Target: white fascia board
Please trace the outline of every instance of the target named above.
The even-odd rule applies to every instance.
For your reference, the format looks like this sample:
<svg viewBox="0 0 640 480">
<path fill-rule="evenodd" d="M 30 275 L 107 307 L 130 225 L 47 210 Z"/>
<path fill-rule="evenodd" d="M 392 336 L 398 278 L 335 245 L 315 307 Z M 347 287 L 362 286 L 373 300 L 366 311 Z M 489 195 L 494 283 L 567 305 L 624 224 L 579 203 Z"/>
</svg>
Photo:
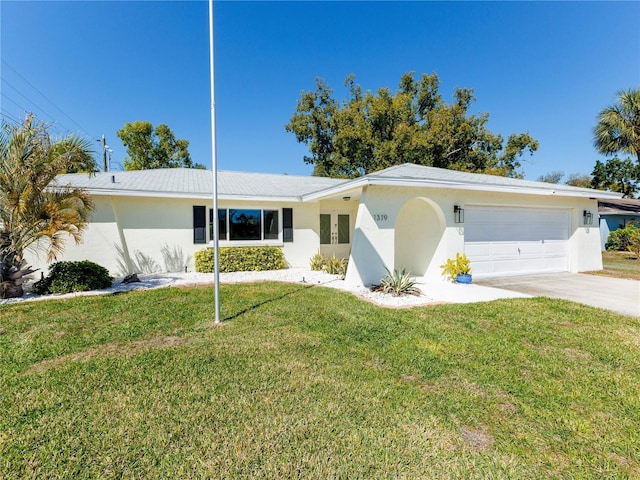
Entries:
<svg viewBox="0 0 640 480">
<path fill-rule="evenodd" d="M 619 193 L 587 189 L 574 191 L 560 189 L 554 190 L 524 186 L 494 185 L 465 183 L 448 181 L 416 179 L 407 178 L 403 179 L 363 177 L 342 185 L 303 196 L 303 201 L 317 200 L 359 187 L 367 185 L 372 185 L 406 187 L 420 187 L 446 189 L 454 189 L 476 191 L 540 195 L 549 196 L 603 199 L 619 199 L 623 195 Z"/>
<path fill-rule="evenodd" d="M 613 212 L 598 212 L 600 216 L 635 216 L 640 215 L 640 211 L 635 211 L 637 212 L 631 211 L 615 211 Z"/>
<path fill-rule="evenodd" d="M 334 187 L 330 187 L 319 191 L 308 194 L 302 196 L 301 200 L 304 202 L 315 201 L 342 193 L 366 186 L 366 185 L 370 184 L 369 178 L 361 177 L 348 182 L 346 182 Z"/>
<path fill-rule="evenodd" d="M 102 189 L 98 190 L 87 190 L 91 196 L 110 196 L 133 197 L 162 198 L 196 199 L 199 200 L 212 198 L 212 194 L 196 193 L 167 192 L 147 191 L 129 191 L 113 189 Z M 222 200 L 253 201 L 256 202 L 300 202 L 301 198 L 297 196 L 286 196 L 279 197 L 269 196 L 235 195 L 227 195 L 219 194 L 217 199 Z"/>
<path fill-rule="evenodd" d="M 560 189 L 556 190 L 539 188 L 526 186 L 494 185 L 454 182 L 448 181 L 409 179 L 380 179 L 371 179 L 370 184 L 377 185 L 422 187 L 452 189 L 506 193 L 514 193 L 550 196 L 597 198 L 619 199 L 623 195 L 616 192 L 609 192 L 587 189 L 573 190 L 575 191 Z"/>
</svg>

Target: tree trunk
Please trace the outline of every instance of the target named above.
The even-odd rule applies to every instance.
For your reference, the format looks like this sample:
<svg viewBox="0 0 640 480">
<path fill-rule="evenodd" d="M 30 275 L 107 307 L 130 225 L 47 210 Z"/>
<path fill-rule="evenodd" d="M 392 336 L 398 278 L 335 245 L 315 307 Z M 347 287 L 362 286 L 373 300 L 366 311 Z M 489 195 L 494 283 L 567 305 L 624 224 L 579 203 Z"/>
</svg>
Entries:
<svg viewBox="0 0 640 480">
<path fill-rule="evenodd" d="M 18 261 L 18 257 L 10 247 L 11 243 L 8 238 L 8 234 L 3 231 L 0 235 L 0 298 L 6 299 L 9 298 L 18 298 L 24 296 L 24 291 L 22 285 L 24 281 L 24 277 L 34 272 L 29 266 L 22 265 L 22 260 Z"/>
<path fill-rule="evenodd" d="M 21 284 L 12 283 L 7 281 L 8 282 L 2 282 L 1 287 L 1 299 L 17 298 L 21 298 L 24 294 L 23 288 Z"/>
</svg>

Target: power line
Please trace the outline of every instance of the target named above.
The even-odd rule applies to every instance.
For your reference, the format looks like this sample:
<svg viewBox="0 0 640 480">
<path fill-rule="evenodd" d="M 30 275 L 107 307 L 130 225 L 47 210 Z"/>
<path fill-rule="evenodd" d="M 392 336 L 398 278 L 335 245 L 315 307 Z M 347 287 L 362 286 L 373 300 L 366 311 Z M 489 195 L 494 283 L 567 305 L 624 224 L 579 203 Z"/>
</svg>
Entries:
<svg viewBox="0 0 640 480">
<path fill-rule="evenodd" d="M 5 117 L 9 119 L 13 122 L 17 124 L 18 124 L 22 121 L 21 120 L 11 114 L 11 113 L 4 109 L 0 108 L 0 114 L 4 117 Z"/>
<path fill-rule="evenodd" d="M 2 63 L 5 65 L 23 80 L 32 88 L 46 100 L 65 116 L 83 132 L 88 136 L 92 138 L 96 138 L 97 136 L 91 134 L 80 125 L 72 118 L 67 114 L 51 100 L 13 67 L 9 64 L 6 60 L 2 59 Z"/>
<path fill-rule="evenodd" d="M 22 110 L 26 112 L 26 111 L 29 111 L 22 106 L 9 97 L 3 92 L 0 92 L 0 93 L 4 98 L 12 103 Z"/>
<path fill-rule="evenodd" d="M 4 83 L 14 90 L 14 91 L 28 102 L 29 102 L 46 115 L 51 118 L 54 123 L 57 123 L 68 132 L 72 131 L 60 122 L 55 120 L 55 117 L 46 110 L 39 105 L 34 101 L 27 97 L 14 86 L 5 79 L 2 79 L 3 84 Z M 25 112 L 30 111 L 19 105 L 5 94 L 2 95 L 13 103 L 21 107 Z"/>
</svg>

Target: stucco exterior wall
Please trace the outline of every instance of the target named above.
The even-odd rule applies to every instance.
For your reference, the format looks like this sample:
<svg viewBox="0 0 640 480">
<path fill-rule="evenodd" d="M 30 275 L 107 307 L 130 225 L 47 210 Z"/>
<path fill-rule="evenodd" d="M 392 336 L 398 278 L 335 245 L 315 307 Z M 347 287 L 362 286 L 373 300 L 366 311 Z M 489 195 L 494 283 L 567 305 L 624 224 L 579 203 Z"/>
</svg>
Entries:
<svg viewBox="0 0 640 480">
<path fill-rule="evenodd" d="M 194 254 L 210 244 L 195 244 L 193 240 L 193 206 L 202 205 L 212 209 L 212 201 L 189 199 L 113 196 L 94 196 L 96 208 L 81 241 L 77 246 L 69 236 L 64 253 L 57 259 L 67 261 L 89 260 L 104 266 L 114 276 L 121 276 L 128 272 L 147 273 L 195 269 Z M 221 241 L 219 246 L 274 245 L 282 248 L 288 263 L 291 267 L 308 267 L 311 256 L 319 250 L 319 202 L 310 203 L 292 202 L 256 202 L 219 200 L 219 208 L 239 208 L 272 209 L 293 208 L 294 242 L 282 242 L 282 216 L 279 217 L 280 238 L 276 240 L 243 242 L 231 241 Z M 28 262 L 46 274 L 48 267 L 46 259 L 35 251 L 28 251 L 26 257 Z"/>
<path fill-rule="evenodd" d="M 350 258 L 346 281 L 353 284 L 368 285 L 378 283 L 388 270 L 407 268 L 415 275 L 431 280 L 442 280 L 440 265 L 458 252 L 463 252 L 465 244 L 464 223 L 456 224 L 454 220 L 454 205 L 530 207 L 566 209 L 570 211 L 571 221 L 568 243 L 568 270 L 572 272 L 602 269 L 596 200 L 546 195 L 489 192 L 440 188 L 369 185 L 362 189 L 359 201 L 327 200 L 304 202 L 270 202 L 220 200 L 219 208 L 293 209 L 294 242 L 282 243 L 282 216 L 279 223 L 280 239 L 261 242 L 220 242 L 220 246 L 269 244 L 282 247 L 290 267 L 308 267 L 310 258 L 320 249 L 319 215 L 323 211 L 349 212 L 352 225 Z M 104 266 L 116 277 L 128 271 L 140 272 L 194 269 L 193 254 L 209 245 L 193 243 L 193 206 L 202 205 L 211 208 L 213 203 L 207 199 L 186 199 L 155 197 L 95 196 L 96 210 L 79 246 L 70 239 L 60 260 L 90 260 Z M 26 260 L 46 273 L 47 261 L 30 253 Z M 583 210 L 590 210 L 594 215 L 594 225 L 584 225 Z"/>
<path fill-rule="evenodd" d="M 454 205 L 500 206 L 570 209 L 571 221 L 568 244 L 569 252 L 569 271 L 574 272 L 601 269 L 600 236 L 596 218 L 593 225 L 583 225 L 583 210 L 589 210 L 597 217 L 597 200 L 581 199 L 548 195 L 548 196 L 433 188 L 410 188 L 369 185 L 362 193 L 354 231 L 354 239 L 346 281 L 353 284 L 371 285 L 379 282 L 386 273 L 385 266 L 389 271 L 406 265 L 396 265 L 396 260 L 408 259 L 412 254 L 405 254 L 407 249 L 413 249 L 417 252 L 430 251 L 433 256 L 424 272 L 418 272 L 418 275 L 430 280 L 440 279 L 440 265 L 458 252 L 464 252 L 464 224 L 456 224 L 454 220 Z M 405 228 L 404 232 L 396 231 L 399 214 L 403 208 L 415 209 L 416 218 L 428 211 L 431 218 L 438 219 L 438 225 L 433 225 L 440 238 L 425 238 L 430 246 L 424 247 L 425 237 L 415 238 L 420 232 L 420 228 Z M 414 202 L 413 199 L 423 199 L 423 202 Z M 412 214 L 404 210 L 402 216 Z"/>
</svg>

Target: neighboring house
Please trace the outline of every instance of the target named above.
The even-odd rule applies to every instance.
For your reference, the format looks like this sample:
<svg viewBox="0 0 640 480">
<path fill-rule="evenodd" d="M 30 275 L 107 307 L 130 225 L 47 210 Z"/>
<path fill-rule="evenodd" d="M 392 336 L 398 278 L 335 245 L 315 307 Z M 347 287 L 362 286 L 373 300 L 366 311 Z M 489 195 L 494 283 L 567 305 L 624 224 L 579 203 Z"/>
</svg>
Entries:
<svg viewBox="0 0 640 480">
<path fill-rule="evenodd" d="M 640 221 L 640 199 L 621 199 L 614 199 L 600 200 L 598 203 L 599 221 L 601 240 L 601 249 L 605 251 L 605 245 L 611 232 L 620 228 L 624 228 L 629 222 L 636 221 Z"/>
<path fill-rule="evenodd" d="M 220 246 L 271 245 L 281 246 L 291 267 L 308 267 L 310 258 L 317 252 L 350 259 L 346 279 L 349 283 L 369 285 L 379 282 L 388 269 L 405 268 L 415 276 L 433 279 L 441 278 L 441 265 L 458 251 L 468 254 L 475 277 L 561 271 L 575 272 L 601 269 L 600 238 L 597 222 L 598 199 L 617 199 L 621 194 L 574 187 L 405 164 L 351 180 L 221 171 L 218 176 Z M 114 276 L 130 272 L 193 270 L 193 253 L 208 246 L 212 236 L 214 216 L 212 209 L 212 172 L 194 169 L 161 169 L 155 170 L 59 175 L 57 183 L 86 188 L 94 198 L 96 209 L 80 246 L 68 241 L 62 260 L 88 259 L 107 267 Z M 31 257 L 32 264 L 45 269 L 41 261 Z"/>
</svg>

